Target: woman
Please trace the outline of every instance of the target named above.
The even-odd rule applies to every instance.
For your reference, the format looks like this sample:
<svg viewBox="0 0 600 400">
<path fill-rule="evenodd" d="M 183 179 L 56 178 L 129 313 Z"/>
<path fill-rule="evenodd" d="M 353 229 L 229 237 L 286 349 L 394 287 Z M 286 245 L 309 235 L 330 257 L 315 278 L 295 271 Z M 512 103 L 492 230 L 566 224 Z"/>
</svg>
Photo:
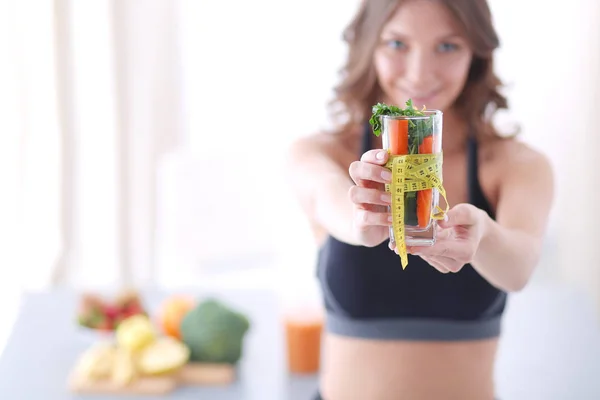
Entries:
<svg viewBox="0 0 600 400">
<path fill-rule="evenodd" d="M 553 198 L 553 176 L 547 158 L 512 137 L 501 137 L 491 122 L 494 111 L 508 107 L 505 99 L 498 91 L 500 83 L 494 74 L 492 53 L 499 45 L 486 0 L 365 0 L 344 35 L 350 49 L 341 84 L 337 87 L 334 105 L 344 119 L 335 133 L 320 133 L 295 142 L 291 153 L 293 184 L 321 245 L 318 270 L 327 312 L 327 320 L 320 388 L 324 400 L 408 400 L 431 399 L 490 400 L 494 398 L 493 369 L 507 293 L 520 290 L 526 285 L 540 256 L 541 244 Z M 389 246 L 389 197 L 383 185 L 390 180 L 390 171 L 383 167 L 389 157 L 368 125 L 372 106 L 378 102 L 403 106 L 410 97 L 416 105 L 444 111 L 444 183 L 450 207 L 445 220 L 439 222 L 438 239 L 434 246 L 409 248 L 409 266 L 403 271 L 397 254 Z"/>
</svg>

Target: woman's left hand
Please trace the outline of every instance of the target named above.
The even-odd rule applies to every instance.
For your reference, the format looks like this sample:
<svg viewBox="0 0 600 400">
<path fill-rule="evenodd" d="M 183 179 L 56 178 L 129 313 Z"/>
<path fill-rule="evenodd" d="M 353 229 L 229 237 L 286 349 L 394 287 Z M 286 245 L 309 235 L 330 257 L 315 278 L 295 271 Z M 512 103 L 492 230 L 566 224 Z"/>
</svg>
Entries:
<svg viewBox="0 0 600 400">
<path fill-rule="evenodd" d="M 435 245 L 427 247 L 421 247 L 407 246 L 407 252 L 414 255 L 418 255 L 442 273 L 459 272 L 465 264 L 472 262 L 485 231 L 485 220 L 489 216 L 483 211 L 470 204 L 459 204 L 448 211 L 444 220 L 438 221 L 438 226 Z"/>
</svg>

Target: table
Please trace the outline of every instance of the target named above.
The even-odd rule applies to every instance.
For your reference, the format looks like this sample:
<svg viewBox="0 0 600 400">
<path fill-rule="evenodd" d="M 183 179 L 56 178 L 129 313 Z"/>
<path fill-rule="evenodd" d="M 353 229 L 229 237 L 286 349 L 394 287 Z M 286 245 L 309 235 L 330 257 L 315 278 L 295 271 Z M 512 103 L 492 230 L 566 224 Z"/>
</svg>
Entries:
<svg viewBox="0 0 600 400">
<path fill-rule="evenodd" d="M 77 293 L 67 290 L 39 293 L 31 293 L 24 296 L 21 309 L 13 330 L 0 361 L 0 397 L 17 400 L 110 399 L 106 396 L 75 395 L 68 392 L 66 384 L 69 372 L 80 353 L 92 343 L 91 339 L 77 330 L 74 319 L 79 297 Z M 168 399 L 255 400 L 311 400 L 317 389 L 317 375 L 300 376 L 288 375 L 285 368 L 283 332 L 278 317 L 278 303 L 275 295 L 266 291 L 256 290 L 219 290 L 218 293 L 202 292 L 202 296 L 214 295 L 249 315 L 252 326 L 245 339 L 245 353 L 238 370 L 239 378 L 234 384 L 224 387 L 181 388 L 172 394 Z M 157 291 L 146 291 L 141 293 L 149 310 L 155 310 L 164 295 Z M 148 396 L 127 396 L 128 400 L 153 398 Z"/>
<path fill-rule="evenodd" d="M 497 360 L 496 379 L 499 397 L 503 400 L 593 400 L 600 399 L 600 329 L 591 301 L 576 290 L 567 287 L 551 285 L 531 285 L 525 291 L 510 296 Z M 0 392 L 2 398 L 35 400 L 80 399 L 108 399 L 100 396 L 75 396 L 68 393 L 64 387 L 68 372 L 80 352 L 89 345 L 89 341 L 78 335 L 73 322 L 77 295 L 68 291 L 53 292 L 27 295 L 4 353 L 0 359 Z M 317 386 L 317 376 L 289 376 L 285 369 L 283 333 L 278 318 L 277 296 L 265 290 L 219 290 L 217 295 L 249 314 L 254 326 L 248 333 L 244 358 L 240 366 L 240 379 L 231 387 L 182 389 L 173 394 L 170 399 L 251 400 L 311 400 Z M 154 309 L 162 297 L 158 292 L 143 293 L 150 309 Z"/>
</svg>

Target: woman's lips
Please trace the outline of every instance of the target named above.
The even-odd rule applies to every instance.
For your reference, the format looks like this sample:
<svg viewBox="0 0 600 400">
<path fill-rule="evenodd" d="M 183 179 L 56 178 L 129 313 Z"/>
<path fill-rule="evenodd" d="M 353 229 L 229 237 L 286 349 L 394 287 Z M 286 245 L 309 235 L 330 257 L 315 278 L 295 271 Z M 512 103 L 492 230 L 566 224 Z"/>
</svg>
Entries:
<svg viewBox="0 0 600 400">
<path fill-rule="evenodd" d="M 420 108 L 421 107 L 425 105 L 426 106 L 429 104 L 431 104 L 436 95 L 434 92 L 433 94 L 425 95 L 426 96 L 419 95 L 410 97 L 412 100 L 414 105 Z"/>
<path fill-rule="evenodd" d="M 412 93 L 409 91 L 403 91 L 403 93 L 407 98 L 412 100 L 415 107 L 420 108 L 432 104 L 436 97 L 439 91 L 435 91 L 415 93 L 407 95 L 407 93 Z"/>
</svg>

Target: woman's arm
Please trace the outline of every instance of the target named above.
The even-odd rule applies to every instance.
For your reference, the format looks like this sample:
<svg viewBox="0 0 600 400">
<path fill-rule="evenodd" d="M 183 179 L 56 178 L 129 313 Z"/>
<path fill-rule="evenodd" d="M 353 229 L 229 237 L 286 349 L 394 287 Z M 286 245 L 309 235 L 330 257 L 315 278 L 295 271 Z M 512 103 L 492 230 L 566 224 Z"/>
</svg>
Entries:
<svg viewBox="0 0 600 400">
<path fill-rule="evenodd" d="M 508 145 L 508 151 L 496 160 L 503 163 L 496 166 L 503 173 L 499 181 L 499 198 L 496 208 L 496 219 L 492 220 L 485 212 L 470 204 L 458 204 L 448 212 L 446 220 L 439 222 L 440 230 L 435 244 L 430 247 L 412 247 L 406 249 L 409 253 L 420 256 L 441 272 L 459 272 L 465 264 L 469 263 L 487 280 L 493 285 L 505 291 L 519 291 L 526 285 L 534 269 L 539 261 L 549 213 L 553 200 L 553 174 L 548 160 L 542 155 L 518 143 Z"/>
<path fill-rule="evenodd" d="M 348 200 L 348 191 L 353 184 L 348 175 L 348 168 L 350 161 L 349 151 L 342 146 L 337 138 L 324 135 L 315 135 L 300 139 L 293 144 L 290 150 L 288 158 L 288 168 L 294 193 L 298 199 L 302 208 L 310 220 L 317 224 L 339 240 L 348 243 L 355 244 L 351 228 L 353 208 Z"/>
<path fill-rule="evenodd" d="M 554 185 L 552 169 L 547 159 L 538 153 L 528 149 L 520 149 L 516 162 L 510 163 L 502 180 L 495 222 L 485 214 L 482 220 L 482 236 L 472 262 L 474 268 L 491 283 L 508 291 L 517 291 L 522 289 L 528 281 L 540 258 L 548 218 L 553 201 Z"/>
<path fill-rule="evenodd" d="M 303 208 L 312 220 L 323 227 L 333 236 L 339 240 L 352 245 L 375 246 L 389 238 L 390 216 L 386 207 L 391 203 L 391 198 L 384 190 L 384 184 L 391 181 L 391 172 L 383 166 L 387 161 L 388 153 L 383 150 L 370 150 L 363 154 L 360 160 L 355 160 L 353 153 L 339 143 L 335 143 L 335 138 L 325 136 L 304 139 L 296 143 L 292 148 L 290 159 L 292 183 Z"/>
</svg>

